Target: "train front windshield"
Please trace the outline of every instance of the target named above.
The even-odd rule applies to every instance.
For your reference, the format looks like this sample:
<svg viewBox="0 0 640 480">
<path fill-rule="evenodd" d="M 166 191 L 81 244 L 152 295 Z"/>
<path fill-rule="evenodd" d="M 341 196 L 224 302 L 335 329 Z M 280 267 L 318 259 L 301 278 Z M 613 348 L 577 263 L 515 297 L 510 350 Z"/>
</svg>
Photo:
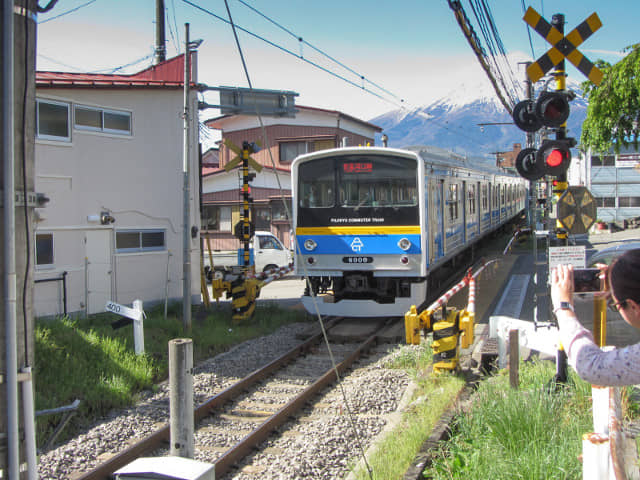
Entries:
<svg viewBox="0 0 640 480">
<path fill-rule="evenodd" d="M 322 158 L 300 164 L 298 172 L 298 226 L 362 225 L 367 224 L 402 225 L 418 224 L 417 167 L 416 160 L 404 158 L 378 155 L 350 155 L 331 158 Z"/>
</svg>

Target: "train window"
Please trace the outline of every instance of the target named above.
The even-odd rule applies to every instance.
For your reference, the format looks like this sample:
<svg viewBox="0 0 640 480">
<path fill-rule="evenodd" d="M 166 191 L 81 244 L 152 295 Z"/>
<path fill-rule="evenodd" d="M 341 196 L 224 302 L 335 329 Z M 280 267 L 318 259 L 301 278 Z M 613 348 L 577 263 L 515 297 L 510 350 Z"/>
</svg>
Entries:
<svg viewBox="0 0 640 480">
<path fill-rule="evenodd" d="M 447 193 L 447 203 L 449 207 L 449 221 L 457 220 L 459 216 L 459 199 L 458 184 L 450 184 Z"/>
<path fill-rule="evenodd" d="M 475 186 L 473 185 L 469 185 L 468 188 L 467 192 L 468 204 L 468 208 L 469 214 L 475 214 L 476 210 L 476 199 Z"/>
<path fill-rule="evenodd" d="M 345 207 L 387 207 L 412 206 L 417 205 L 416 164 L 413 160 L 388 157 L 361 157 L 347 157 L 337 162 L 340 190 L 340 206 Z"/>
<path fill-rule="evenodd" d="M 482 193 L 482 200 L 481 198 L 482 206 L 482 210 L 485 211 L 488 209 L 488 186 L 486 185 L 482 185 L 481 189 Z"/>
<path fill-rule="evenodd" d="M 299 206 L 310 208 L 324 208 L 335 206 L 334 171 L 332 167 L 333 162 L 329 159 L 323 159 L 319 161 L 307 162 L 300 165 L 299 172 Z"/>
</svg>

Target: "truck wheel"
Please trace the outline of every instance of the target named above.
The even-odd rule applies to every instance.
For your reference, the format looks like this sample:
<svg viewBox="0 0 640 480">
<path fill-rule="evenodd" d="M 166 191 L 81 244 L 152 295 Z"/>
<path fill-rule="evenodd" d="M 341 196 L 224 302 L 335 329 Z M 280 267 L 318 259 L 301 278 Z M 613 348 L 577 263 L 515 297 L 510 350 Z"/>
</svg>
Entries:
<svg viewBox="0 0 640 480">
<path fill-rule="evenodd" d="M 264 266 L 263 272 L 269 272 L 267 271 L 278 269 L 277 265 L 271 264 Z"/>
</svg>

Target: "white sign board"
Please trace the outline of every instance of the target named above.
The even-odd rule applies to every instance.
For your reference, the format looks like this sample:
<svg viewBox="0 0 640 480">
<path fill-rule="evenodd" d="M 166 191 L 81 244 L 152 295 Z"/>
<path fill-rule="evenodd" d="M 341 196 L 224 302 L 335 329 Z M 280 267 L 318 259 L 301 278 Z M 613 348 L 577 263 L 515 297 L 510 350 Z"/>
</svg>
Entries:
<svg viewBox="0 0 640 480">
<path fill-rule="evenodd" d="M 105 310 L 107 311 L 124 316 L 131 319 L 139 321 L 142 318 L 143 312 L 142 310 L 135 309 L 109 301 L 106 303 Z"/>
<path fill-rule="evenodd" d="M 572 265 L 576 268 L 585 268 L 586 262 L 586 246 L 564 246 L 562 247 L 549 247 L 549 272 L 558 265 L 563 264 L 568 265 Z"/>
</svg>

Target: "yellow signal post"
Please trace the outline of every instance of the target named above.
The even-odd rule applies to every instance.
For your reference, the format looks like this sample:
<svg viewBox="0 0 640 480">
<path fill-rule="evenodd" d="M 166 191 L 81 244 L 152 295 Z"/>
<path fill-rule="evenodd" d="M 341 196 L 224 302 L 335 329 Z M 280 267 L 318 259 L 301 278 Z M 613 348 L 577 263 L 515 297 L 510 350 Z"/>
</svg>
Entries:
<svg viewBox="0 0 640 480">
<path fill-rule="evenodd" d="M 433 341 L 431 345 L 433 352 L 433 369 L 435 374 L 439 374 L 447 371 L 452 371 L 457 368 L 459 355 L 458 352 L 459 323 L 460 313 L 455 309 L 442 308 L 442 319 L 433 323 Z"/>
</svg>

